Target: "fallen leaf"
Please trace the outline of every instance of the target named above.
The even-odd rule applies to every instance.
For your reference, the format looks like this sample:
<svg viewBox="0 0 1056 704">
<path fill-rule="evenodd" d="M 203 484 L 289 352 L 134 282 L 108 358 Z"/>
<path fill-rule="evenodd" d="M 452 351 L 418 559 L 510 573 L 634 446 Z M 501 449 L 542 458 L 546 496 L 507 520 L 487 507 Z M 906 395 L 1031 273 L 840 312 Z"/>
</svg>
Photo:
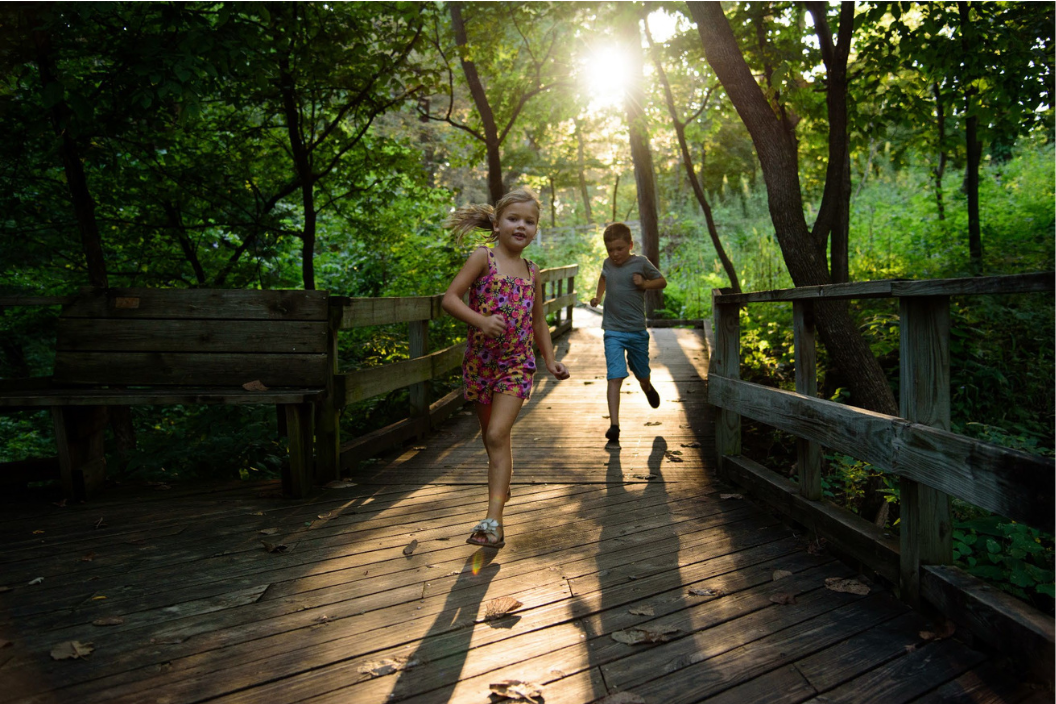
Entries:
<svg viewBox="0 0 1056 704">
<path fill-rule="evenodd" d="M 500 618 L 524 605 L 520 602 L 512 597 L 499 597 L 484 604 L 484 621 L 491 620 Z"/>
<path fill-rule="evenodd" d="M 327 513 L 320 514 L 316 517 L 319 519 L 325 520 L 331 518 L 332 516 L 332 512 L 325 512 Z"/>
<path fill-rule="evenodd" d="M 672 626 L 653 626 L 655 627 L 637 628 L 633 628 L 617 631 L 611 634 L 611 638 L 618 642 L 632 645 L 646 643 L 657 643 L 666 642 L 670 640 L 669 636 L 679 632 L 680 628 Z"/>
<path fill-rule="evenodd" d="M 835 577 L 825 578 L 825 587 L 833 591 L 856 594 L 865 596 L 870 593 L 870 588 L 866 585 L 856 579 L 847 579 Z"/>
<path fill-rule="evenodd" d="M 167 484 L 163 483 L 160 483 L 155 486 L 155 490 L 166 491 L 171 489 L 171 486 Z"/>
<path fill-rule="evenodd" d="M 653 607 L 648 605 L 643 606 L 629 609 L 629 613 L 633 615 L 646 616 L 654 616 L 655 614 Z"/>
<path fill-rule="evenodd" d="M 607 696 L 598 701 L 594 704 L 646 704 L 646 700 L 639 695 L 631 692 L 617 692 Z"/>
<path fill-rule="evenodd" d="M 0 586 L 0 593 L 11 591 L 11 587 L 5 586 Z"/>
<path fill-rule="evenodd" d="M 44 577 L 38 577 L 29 581 L 27 584 L 33 586 L 31 585 L 36 585 L 40 584 L 44 581 Z"/>
<path fill-rule="evenodd" d="M 255 381 L 248 382 L 242 385 L 243 388 L 248 391 L 266 391 L 269 389 L 259 380 L 253 380 Z"/>
<path fill-rule="evenodd" d="M 658 426 L 662 425 L 662 421 L 649 421 L 644 423 L 644 426 Z"/>
<path fill-rule="evenodd" d="M 543 689 L 541 686 L 528 682 L 517 680 L 505 680 L 498 683 L 493 683 L 489 685 L 490 691 L 502 698 L 518 701 L 527 701 L 533 704 L 539 704 L 539 700 L 543 695 Z"/>
<path fill-rule="evenodd" d="M 85 657 L 94 650 L 93 643 L 83 643 L 79 641 L 69 641 L 60 644 L 49 652 L 53 660 L 77 659 Z"/>
<path fill-rule="evenodd" d="M 278 534 L 280 529 L 276 528 L 267 528 L 259 531 L 259 534 L 264 535 L 269 535 L 267 536 Z"/>
<path fill-rule="evenodd" d="M 333 480 L 324 485 L 327 488 L 350 488 L 358 485 L 348 480 Z"/>
<path fill-rule="evenodd" d="M 423 451 L 428 449 L 428 447 L 426 446 L 414 446 L 413 445 L 412 450 L 417 451 Z"/>
<path fill-rule="evenodd" d="M 372 678 L 387 675 L 402 670 L 412 668 L 418 664 L 417 660 L 412 660 L 406 656 L 398 656 L 394 658 L 386 658 L 376 661 L 371 661 L 364 663 L 358 668 L 358 672 L 363 675 L 366 675 Z"/>
<path fill-rule="evenodd" d="M 66 506 L 67 499 L 64 498 L 57 502 L 53 502 L 53 506 L 54 505 L 61 508 L 65 508 Z"/>
<path fill-rule="evenodd" d="M 91 600 L 103 600 L 107 599 L 107 596 L 103 595 L 97 595 L 92 597 L 91 596 Z"/>
<path fill-rule="evenodd" d="M 283 544 L 276 544 L 270 543 L 266 541 L 260 541 L 268 553 L 281 553 L 285 552 L 289 547 Z"/>
<path fill-rule="evenodd" d="M 732 493 L 730 494 L 720 494 L 720 499 L 724 500 L 733 499 L 743 499 L 743 494 Z"/>
<path fill-rule="evenodd" d="M 954 622 L 947 620 L 934 631 L 920 631 L 919 636 L 926 641 L 939 641 L 951 637 L 956 631 L 956 626 Z"/>
<path fill-rule="evenodd" d="M 671 462 L 684 462 L 683 458 L 680 457 L 681 453 L 680 451 L 673 451 L 669 450 L 664 453 L 666 459 Z"/>
<path fill-rule="evenodd" d="M 795 595 L 791 593 L 778 592 L 769 597 L 770 601 L 776 604 L 783 605 L 792 605 L 797 603 Z"/>
<path fill-rule="evenodd" d="M 403 555 L 410 556 L 414 552 L 418 545 L 418 541 L 416 539 L 412 539 L 412 541 L 408 545 L 403 548 Z"/>
<path fill-rule="evenodd" d="M 722 589 L 716 588 L 689 588 L 689 594 L 695 596 L 713 596 L 717 597 L 722 596 L 726 593 Z"/>
<path fill-rule="evenodd" d="M 103 617 L 93 621 L 92 624 L 96 626 L 109 626 L 120 625 L 124 623 L 124 619 L 120 617 Z"/>
<path fill-rule="evenodd" d="M 657 478 L 657 475 L 651 474 L 646 475 L 640 474 L 634 474 L 633 478 L 645 480 L 650 481 L 648 480 L 653 480 Z"/>
<path fill-rule="evenodd" d="M 31 532 L 34 535 L 44 534 L 45 532 L 45 530 L 38 529 Z"/>
<path fill-rule="evenodd" d="M 775 570 L 772 575 L 772 580 L 777 581 L 793 575 L 792 571 L 784 570 Z"/>
<path fill-rule="evenodd" d="M 818 540 L 809 542 L 807 549 L 808 553 L 812 555 L 819 555 L 824 553 L 826 544 L 826 540 L 823 538 L 819 538 Z"/>
<path fill-rule="evenodd" d="M 94 551 L 90 551 L 90 552 L 84 555 L 81 559 L 81 561 L 90 562 L 94 560 L 95 555 Z"/>
<path fill-rule="evenodd" d="M 680 445 L 681 447 L 690 448 L 700 448 L 702 445 L 698 442 L 692 442 L 688 443 L 681 443 Z"/>
<path fill-rule="evenodd" d="M 97 529 L 104 527 L 108 524 L 105 524 L 104 519 L 103 517 L 99 517 L 101 518 L 95 523 L 94 528 Z"/>
</svg>

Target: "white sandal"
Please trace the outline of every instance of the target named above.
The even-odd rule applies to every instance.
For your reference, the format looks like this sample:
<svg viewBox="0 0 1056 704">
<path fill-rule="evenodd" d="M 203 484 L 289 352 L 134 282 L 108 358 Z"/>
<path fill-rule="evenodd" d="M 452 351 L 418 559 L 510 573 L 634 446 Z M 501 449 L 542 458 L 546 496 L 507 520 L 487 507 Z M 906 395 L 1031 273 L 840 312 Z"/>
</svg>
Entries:
<svg viewBox="0 0 1056 704">
<path fill-rule="evenodd" d="M 472 528 L 470 537 L 466 539 L 466 543 L 472 545 L 480 547 L 501 548 L 505 545 L 504 539 L 499 539 L 498 534 L 501 525 L 497 520 L 490 518 L 485 518 L 479 522 Z M 475 541 L 473 538 L 478 532 L 484 535 L 486 542 Z"/>
</svg>

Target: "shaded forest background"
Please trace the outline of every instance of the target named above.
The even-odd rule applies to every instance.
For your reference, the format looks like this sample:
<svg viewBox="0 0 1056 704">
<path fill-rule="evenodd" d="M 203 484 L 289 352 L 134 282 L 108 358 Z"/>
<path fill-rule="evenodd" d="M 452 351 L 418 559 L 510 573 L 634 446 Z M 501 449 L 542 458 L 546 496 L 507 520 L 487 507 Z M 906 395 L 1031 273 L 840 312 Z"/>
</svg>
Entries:
<svg viewBox="0 0 1056 704">
<path fill-rule="evenodd" d="M 694 16 L 703 10 L 680 3 L 65 3 L 0 5 L 0 294 L 67 295 L 82 286 L 316 288 L 347 296 L 429 295 L 442 292 L 466 256 L 438 226 L 453 206 L 488 201 L 517 184 L 532 186 L 542 198 L 541 237 L 527 255 L 545 267 L 578 263 L 580 294 L 593 288 L 604 255 L 599 228 L 615 219 L 641 222 L 639 250 L 652 255 L 670 282 L 654 315 L 681 318 L 709 317 L 711 288 L 772 289 L 803 283 L 789 268 L 797 247 L 817 247 L 833 280 L 954 277 L 1052 270 L 1054 255 L 1053 7 L 1051 3 L 738 3 L 723 7 L 733 40 L 794 159 L 792 173 L 813 243 L 787 238 L 775 210 L 776 183 L 760 164 L 759 138 L 749 127 Z M 953 300 L 953 430 L 1011 447 L 1052 456 L 1054 444 L 1054 308 L 1051 294 Z M 112 451 L 111 476 L 121 479 L 271 476 L 283 460 L 272 412 L 257 407 L 133 408 L 137 446 Z M 961 505 L 956 543 L 959 561 L 1018 595 L 1052 605 L 1052 537 Z M 793 388 L 791 307 L 760 305 L 743 312 L 744 378 Z M 53 357 L 55 308 L 0 308 L 0 379 L 49 375 Z M 892 505 L 887 525 L 897 531 L 897 484 L 851 457 L 827 456 L 826 492 L 862 511 L 871 492 Z M 893 391 L 898 389 L 898 310 L 892 301 L 860 301 L 848 311 Z M 380 364 L 408 354 L 405 329 L 397 326 L 344 332 L 341 363 L 348 368 Z M 0 462 L 53 453 L 47 414 L 0 416 Z M 341 421 L 346 438 L 406 415 L 406 391 L 350 406 Z M 790 472 L 794 444 L 780 433 L 749 427 L 750 450 Z M 857 404 L 851 382 L 822 349 L 824 397 Z M 465 336 L 449 319 L 430 331 L 438 347 Z M 437 396 L 458 385 L 455 377 L 433 389 Z"/>
</svg>

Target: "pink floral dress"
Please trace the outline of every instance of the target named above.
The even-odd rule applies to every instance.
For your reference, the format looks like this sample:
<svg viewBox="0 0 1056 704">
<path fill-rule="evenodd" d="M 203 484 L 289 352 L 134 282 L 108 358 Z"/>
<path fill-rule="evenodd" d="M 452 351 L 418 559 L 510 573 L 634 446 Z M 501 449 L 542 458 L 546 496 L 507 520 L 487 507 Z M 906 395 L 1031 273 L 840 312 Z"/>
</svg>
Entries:
<svg viewBox="0 0 1056 704">
<path fill-rule="evenodd" d="M 494 393 L 504 393 L 527 400 L 530 396 L 536 364 L 533 348 L 533 321 L 532 314 L 535 295 L 535 266 L 527 259 L 528 279 L 499 275 L 493 252 L 490 248 L 485 248 L 488 256 L 488 271 L 474 282 L 469 291 L 469 306 L 475 311 L 484 315 L 502 314 L 506 320 L 506 331 L 497 338 L 489 338 L 475 326 L 469 326 L 467 346 L 463 364 L 464 397 L 468 400 L 490 405 Z"/>
</svg>

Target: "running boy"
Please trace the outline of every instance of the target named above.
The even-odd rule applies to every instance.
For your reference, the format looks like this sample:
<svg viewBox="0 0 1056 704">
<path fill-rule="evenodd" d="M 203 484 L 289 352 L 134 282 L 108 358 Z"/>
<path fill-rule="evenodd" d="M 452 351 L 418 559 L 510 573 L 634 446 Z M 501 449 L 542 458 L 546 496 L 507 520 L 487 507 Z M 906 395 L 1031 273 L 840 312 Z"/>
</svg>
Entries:
<svg viewBox="0 0 1056 704">
<path fill-rule="evenodd" d="M 609 292 L 603 311 L 604 346 L 607 366 L 607 398 L 611 425 L 604 435 L 610 442 L 617 442 L 620 434 L 619 421 L 620 388 L 628 373 L 628 364 L 644 391 L 651 407 L 657 408 L 661 399 L 651 383 L 648 353 L 649 335 L 646 328 L 644 298 L 644 291 L 663 289 L 667 284 L 666 279 L 647 258 L 632 254 L 633 242 L 631 231 L 624 223 L 611 223 L 604 231 L 603 238 L 609 256 L 604 262 L 595 297 L 589 303 L 595 308 Z"/>
</svg>

